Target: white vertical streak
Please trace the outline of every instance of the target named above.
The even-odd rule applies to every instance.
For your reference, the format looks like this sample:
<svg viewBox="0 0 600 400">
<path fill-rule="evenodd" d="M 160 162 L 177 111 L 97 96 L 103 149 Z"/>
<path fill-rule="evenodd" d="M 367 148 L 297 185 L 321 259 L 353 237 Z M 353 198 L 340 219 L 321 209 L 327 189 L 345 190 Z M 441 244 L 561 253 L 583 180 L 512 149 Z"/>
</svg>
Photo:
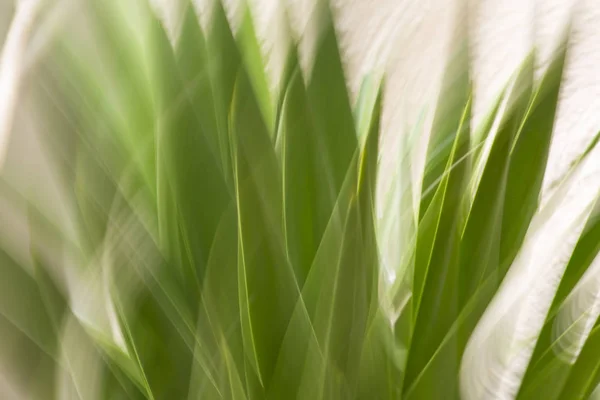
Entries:
<svg viewBox="0 0 600 400">
<path fill-rule="evenodd" d="M 37 0 L 24 0 L 18 3 L 16 12 L 10 27 L 0 61 L 0 170 L 3 165 L 11 132 L 18 99 L 18 93 L 22 78 L 23 65 L 26 47 L 35 17 L 40 8 L 41 1 Z"/>
</svg>

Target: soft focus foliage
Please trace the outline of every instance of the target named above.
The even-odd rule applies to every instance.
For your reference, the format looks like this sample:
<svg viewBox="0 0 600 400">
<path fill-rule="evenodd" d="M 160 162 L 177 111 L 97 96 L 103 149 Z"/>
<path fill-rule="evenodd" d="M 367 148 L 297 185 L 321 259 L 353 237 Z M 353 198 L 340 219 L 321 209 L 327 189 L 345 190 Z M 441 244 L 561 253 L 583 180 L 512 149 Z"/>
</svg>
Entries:
<svg viewBox="0 0 600 400">
<path fill-rule="evenodd" d="M 70 11 L 75 18 L 53 38 L 24 81 L 36 106 L 44 159 L 40 163 L 60 193 L 52 198 L 35 181 L 24 191 L 5 171 L 0 187 L 1 204 L 15 219 L 0 227 L 4 238 L 12 233 L 19 239 L 0 242 L 0 374 L 5 397 L 40 399 L 489 399 L 587 399 L 600 383 L 600 207 L 596 202 L 600 188 L 586 181 L 585 168 L 597 158 L 594 140 L 542 204 L 540 200 L 568 43 L 567 29 L 541 79 L 534 79 L 534 53 L 524 60 L 479 126 L 472 126 L 467 28 L 458 26 L 430 128 L 419 123 L 399 139 L 393 170 L 379 169 L 379 137 L 385 82 L 377 75 L 366 76 L 355 105 L 351 104 L 330 9 L 325 1 L 318 2 L 307 29 L 309 69 L 301 68 L 297 42 L 290 39 L 281 81 L 272 89 L 249 7 L 242 10 L 239 28 L 232 29 L 222 4 L 216 0 L 203 27 L 192 4 L 187 5 L 179 32 L 171 38 L 146 0 L 86 0 Z M 424 135 L 428 139 L 422 171 L 417 169 L 417 142 Z M 391 187 L 377 190 L 381 174 L 391 174 Z"/>
</svg>

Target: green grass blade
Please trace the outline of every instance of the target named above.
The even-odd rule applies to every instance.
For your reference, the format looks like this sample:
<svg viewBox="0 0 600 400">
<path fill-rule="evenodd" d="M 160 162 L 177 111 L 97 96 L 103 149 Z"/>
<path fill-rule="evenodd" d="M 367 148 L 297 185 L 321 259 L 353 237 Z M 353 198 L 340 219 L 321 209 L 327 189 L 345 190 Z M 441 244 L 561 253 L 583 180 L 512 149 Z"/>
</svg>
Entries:
<svg viewBox="0 0 600 400">
<path fill-rule="evenodd" d="M 319 200 L 326 196 L 328 186 L 320 184 L 321 180 L 318 159 L 321 150 L 314 129 L 306 95 L 306 90 L 298 69 L 291 79 L 282 106 L 280 131 L 277 137 L 282 147 L 282 164 L 284 197 L 283 202 L 285 217 L 285 231 L 287 254 L 294 266 L 299 283 L 301 286 L 307 277 L 318 246 L 321 240 L 322 231 L 328 220 L 330 211 L 327 203 Z"/>
<path fill-rule="evenodd" d="M 469 162 L 462 162 L 455 166 L 458 161 L 468 155 L 470 132 L 468 125 L 470 113 L 470 101 L 463 111 L 456 136 L 448 160 L 447 171 L 437 187 L 437 191 L 419 227 L 425 231 L 419 233 L 415 264 L 414 287 L 415 295 L 413 296 L 415 317 L 415 322 L 407 363 L 405 381 L 405 391 L 409 388 L 412 398 L 435 397 L 441 394 L 435 390 L 442 390 L 439 386 L 432 386 L 432 382 L 420 379 L 417 387 L 412 387 L 420 373 L 426 366 L 447 333 L 458 317 L 460 311 L 457 290 L 460 279 L 458 256 L 458 245 L 465 218 L 464 199 L 463 194 L 467 184 Z M 451 382 L 458 372 L 458 354 L 447 354 L 446 365 L 428 377 L 435 380 L 444 379 L 448 384 L 443 390 L 452 393 L 457 391 Z M 432 212 L 434 224 L 424 225 Z M 423 245 L 424 251 L 418 248 Z"/>
<path fill-rule="evenodd" d="M 533 77 L 533 57 L 526 60 L 519 73 L 515 78 L 507 99 L 506 108 L 501 118 L 500 125 L 495 136 L 488 139 L 492 141 L 489 153 L 480 160 L 483 169 L 481 178 L 476 187 L 476 192 L 461 239 L 460 248 L 461 277 L 460 282 L 461 287 L 459 294 L 461 307 L 465 305 L 481 283 L 491 275 L 496 276 L 496 280 L 502 277 L 496 274 L 499 267 L 499 245 L 501 234 L 501 225 L 507 175 L 510 161 L 509 156 L 510 148 L 526 110 L 531 93 Z"/>
<path fill-rule="evenodd" d="M 470 99 L 470 82 L 468 58 L 468 46 L 465 34 L 461 29 L 454 39 L 454 48 L 444 72 L 441 89 L 436 108 L 428 144 L 422 186 L 423 190 L 419 213 L 419 219 L 423 218 L 437 191 L 437 187 L 440 183 L 439 179 L 445 171 L 451 156 L 452 150 L 459 134 L 458 130 L 462 122 L 464 107 Z"/>
<path fill-rule="evenodd" d="M 558 398 L 580 354 L 590 332 L 584 327 L 597 317 L 587 295 L 591 289 L 595 272 L 594 264 L 600 249 L 600 237 L 599 204 L 596 200 L 595 210 L 590 214 L 583 232 L 577 243 L 557 289 L 545 323 L 538 340 L 519 392 L 518 398 L 523 399 L 531 398 L 538 395 L 542 391 L 547 391 L 547 398 Z"/>
<path fill-rule="evenodd" d="M 159 229 L 161 244 L 168 261 L 178 267 L 182 286 L 185 287 L 191 306 L 197 301 L 199 285 L 202 281 L 206 263 L 216 228 L 224 211 L 231 199 L 217 159 L 211 149 L 209 140 L 196 115 L 194 107 L 181 79 L 173 51 L 161 26 L 156 21 L 151 29 L 151 41 L 155 51 L 153 66 L 154 81 L 156 86 L 157 112 L 159 121 L 157 161 L 158 165 L 159 211 Z"/>
<path fill-rule="evenodd" d="M 224 174 L 228 178 L 228 182 L 233 186 L 233 176 L 231 148 L 229 133 L 229 113 L 232 100 L 234 87 L 238 71 L 241 65 L 241 58 L 223 6 L 220 0 L 215 0 L 213 12 L 207 28 L 206 40 L 210 75 L 210 82 L 214 98 L 214 109 Z"/>
<path fill-rule="evenodd" d="M 353 156 L 357 147 L 357 137 L 345 79 L 334 26 L 327 1 L 319 1 L 311 19 L 310 41 L 312 61 L 308 78 L 307 90 L 310 109 L 313 116 L 318 140 L 321 151 L 318 156 L 322 158 L 323 168 L 322 175 L 331 189 L 327 199 L 332 209 L 340 191 Z"/>
<path fill-rule="evenodd" d="M 261 52 L 260 44 L 256 35 L 254 24 L 249 5 L 244 3 L 244 8 L 241 25 L 236 35 L 236 39 L 242 60 L 246 69 L 258 103 L 259 108 L 271 137 L 274 139 L 275 135 L 275 111 L 274 104 L 272 99 L 264 61 Z"/>
<path fill-rule="evenodd" d="M 238 282 L 242 332 L 247 359 L 255 374 L 261 387 L 256 388 L 260 394 L 269 384 L 277 358 L 277 352 L 290 319 L 299 291 L 293 270 L 286 257 L 283 230 L 280 171 L 268 130 L 261 116 L 249 79 L 242 69 L 238 76 L 231 112 L 231 137 L 233 146 L 238 224 Z"/>
<path fill-rule="evenodd" d="M 569 35 L 565 35 L 551 63 L 535 91 L 526 115 L 511 149 L 510 162 L 506 186 L 506 199 L 504 203 L 502 226 L 502 234 L 500 252 L 500 261 L 505 272 L 512 261 L 524 237 L 532 217 L 538 205 L 543 178 L 545 172 L 555 116 L 566 53 L 566 41 Z"/>
<path fill-rule="evenodd" d="M 181 88 L 185 91 L 197 118 L 201 133 L 206 137 L 206 141 L 215 157 L 219 161 L 222 171 L 229 163 L 229 159 L 222 159 L 221 147 L 219 132 L 217 125 L 214 94 L 211 82 L 211 60 L 208 53 L 206 39 L 192 3 L 186 5 L 180 36 L 175 46 L 175 52 L 181 78 Z M 224 175 L 227 180 L 231 177 Z M 232 185 L 229 179 L 228 184 Z"/>
</svg>

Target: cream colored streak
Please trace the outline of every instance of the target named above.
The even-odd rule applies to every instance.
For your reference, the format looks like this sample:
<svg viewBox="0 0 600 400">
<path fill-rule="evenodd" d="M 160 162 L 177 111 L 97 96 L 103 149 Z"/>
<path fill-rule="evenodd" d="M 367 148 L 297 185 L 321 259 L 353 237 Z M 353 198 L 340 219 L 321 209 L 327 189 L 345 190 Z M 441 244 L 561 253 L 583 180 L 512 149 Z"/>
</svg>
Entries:
<svg viewBox="0 0 600 400">
<path fill-rule="evenodd" d="M 483 316 L 470 339 L 462 360 L 460 379 L 462 396 L 467 400 L 477 400 L 493 396 L 498 399 L 511 399 L 515 396 L 532 353 L 536 338 L 539 334 L 556 290 L 577 240 L 593 207 L 600 185 L 595 178 L 600 170 L 600 150 L 597 149 L 579 166 L 534 218 L 525 239 L 524 245 L 514 262 L 497 294 Z M 576 291 L 584 294 L 589 289 L 587 283 Z M 586 303 L 593 304 L 595 299 L 586 299 Z M 585 333 L 586 327 L 576 328 Z M 594 274 L 595 267 L 589 273 Z"/>
<path fill-rule="evenodd" d="M 596 256 L 590 268 L 586 271 L 584 275 L 562 305 L 553 326 L 553 350 L 555 354 L 569 364 L 574 364 L 578 357 L 600 313 L 600 256 Z"/>
<path fill-rule="evenodd" d="M 40 8 L 41 0 L 22 0 L 17 5 L 17 9 L 9 30 L 0 61 L 0 170 L 3 166 L 9 141 L 18 99 L 18 94 L 23 74 L 23 67 L 26 48 L 31 32 L 34 20 Z"/>
</svg>

